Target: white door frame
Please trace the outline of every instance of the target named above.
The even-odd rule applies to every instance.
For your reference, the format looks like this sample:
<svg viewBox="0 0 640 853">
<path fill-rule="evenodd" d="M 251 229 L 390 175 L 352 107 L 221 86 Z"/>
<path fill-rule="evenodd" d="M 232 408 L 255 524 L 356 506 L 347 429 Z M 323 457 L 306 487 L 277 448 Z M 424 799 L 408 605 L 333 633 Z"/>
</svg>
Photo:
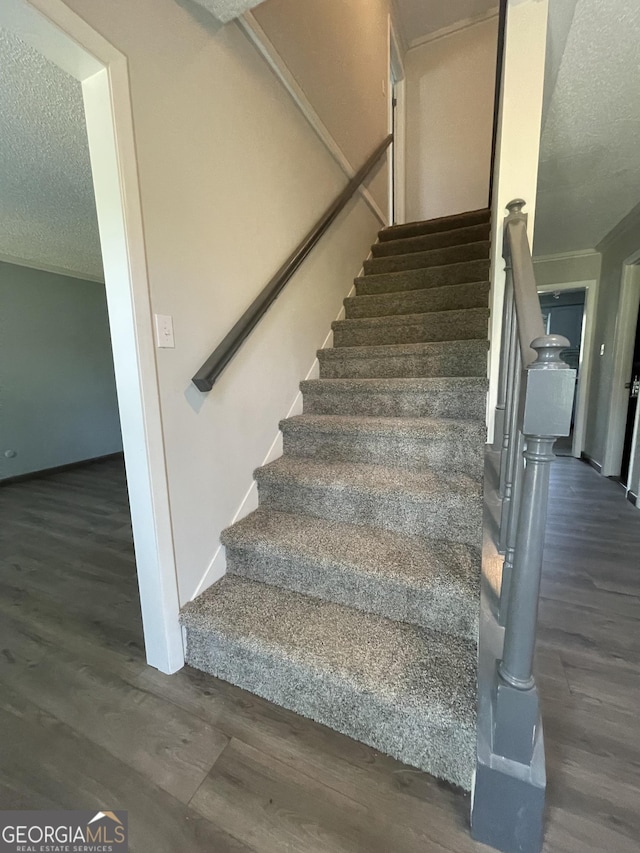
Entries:
<svg viewBox="0 0 640 853">
<path fill-rule="evenodd" d="M 615 477 L 620 476 L 629 400 L 628 391 L 625 386 L 631 371 L 633 355 L 635 331 L 640 305 L 640 267 L 636 265 L 640 259 L 639 249 L 623 261 L 619 304 L 616 319 L 613 349 L 613 372 L 609 410 L 602 467 L 603 476 Z M 632 461 L 634 457 L 635 438 L 632 447 Z"/>
<path fill-rule="evenodd" d="M 392 99 L 395 91 L 396 102 L 395 131 L 391 161 L 393 167 L 389 169 L 389 223 L 404 223 L 406 216 L 406 167 L 405 163 L 406 141 L 406 98 L 405 73 L 402 55 L 401 43 L 394 27 L 391 15 L 388 15 L 388 53 L 389 59 L 388 84 L 389 88 L 388 97 L 388 131 L 393 132 L 393 114 Z"/>
<path fill-rule="evenodd" d="M 11 31 L 82 83 L 103 262 L 108 310 L 130 503 L 147 660 L 149 664 L 168 674 L 184 666 L 182 634 L 178 619 L 179 603 L 150 299 L 126 57 L 60 0 L 2 0 L 0 7 L 0 25 Z"/>
<path fill-rule="evenodd" d="M 593 359 L 595 323 L 595 315 L 597 306 L 598 280 L 584 280 L 586 281 L 566 282 L 537 286 L 538 293 L 550 293 L 585 289 L 585 300 L 579 358 L 579 367 L 576 394 L 576 401 L 572 449 L 572 457 L 580 458 L 585 446 L 589 393 Z"/>
</svg>

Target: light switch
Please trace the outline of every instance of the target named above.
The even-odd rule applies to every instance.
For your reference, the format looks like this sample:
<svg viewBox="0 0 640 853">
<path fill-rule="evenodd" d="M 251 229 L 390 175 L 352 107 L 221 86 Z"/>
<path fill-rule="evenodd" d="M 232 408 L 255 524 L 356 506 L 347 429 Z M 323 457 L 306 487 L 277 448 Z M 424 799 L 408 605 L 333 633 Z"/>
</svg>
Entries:
<svg viewBox="0 0 640 853">
<path fill-rule="evenodd" d="M 600 356 L 604 356 L 605 352 L 605 345 L 603 342 L 600 346 Z"/>
<path fill-rule="evenodd" d="M 174 338 L 173 323 L 172 316 L 168 315 L 155 314 L 156 340 L 158 348 L 175 348 Z"/>
</svg>

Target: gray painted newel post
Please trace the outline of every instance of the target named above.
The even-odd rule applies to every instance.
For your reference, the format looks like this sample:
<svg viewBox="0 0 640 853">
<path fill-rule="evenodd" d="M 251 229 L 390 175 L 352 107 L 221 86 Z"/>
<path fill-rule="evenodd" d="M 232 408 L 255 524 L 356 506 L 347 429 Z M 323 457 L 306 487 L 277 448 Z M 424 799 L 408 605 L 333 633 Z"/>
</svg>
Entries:
<svg viewBox="0 0 640 853">
<path fill-rule="evenodd" d="M 570 344 L 565 337 L 549 335 L 534 339 L 530 346 L 537 352 L 537 359 L 526 368 L 521 403 L 521 429 L 525 442 L 524 457 L 526 461 L 521 488 L 502 658 L 498 666 L 494 729 L 494 749 L 497 754 L 525 764 L 531 760 L 538 717 L 538 703 L 533 672 L 533 665 L 547 508 L 550 465 L 555 458 L 553 446 L 557 437 L 569 433 L 576 372 L 560 360 L 560 352 Z"/>
<path fill-rule="evenodd" d="M 556 437 L 569 434 L 576 372 L 560 360 L 560 352 L 570 344 L 563 336 L 545 335 L 527 232 L 527 216 L 521 211 L 525 203 L 520 198 L 508 204 L 509 214 L 505 220 L 504 247 L 507 275 L 507 289 L 503 331 L 508 332 L 502 352 L 503 363 L 504 399 L 500 390 L 499 405 L 504 400 L 504 428 L 501 464 L 501 480 L 503 503 L 500 537 L 505 553 L 498 621 L 505 626 L 501 651 L 499 635 L 493 634 L 494 647 L 481 644 L 479 672 L 478 747 L 471 822 L 473 838 L 508 853 L 541 853 L 545 794 L 544 744 L 533 668 L 550 470 Z"/>
</svg>

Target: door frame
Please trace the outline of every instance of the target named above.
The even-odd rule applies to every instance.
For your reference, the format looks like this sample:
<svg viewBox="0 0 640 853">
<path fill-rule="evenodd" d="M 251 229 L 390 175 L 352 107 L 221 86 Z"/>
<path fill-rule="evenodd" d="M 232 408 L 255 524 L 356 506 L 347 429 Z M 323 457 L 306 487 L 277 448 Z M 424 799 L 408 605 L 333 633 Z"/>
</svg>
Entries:
<svg viewBox="0 0 640 853">
<path fill-rule="evenodd" d="M 541 285 L 537 287 L 538 293 L 560 292 L 585 289 L 585 298 L 579 359 L 579 363 L 572 449 L 572 457 L 580 458 L 585 446 L 590 384 L 594 353 L 595 316 L 597 307 L 598 287 L 598 280 L 586 280 L 580 281 Z"/>
<path fill-rule="evenodd" d="M 392 101 L 394 94 L 396 99 L 395 116 L 395 130 L 393 144 L 389 156 L 389 166 L 388 189 L 389 203 L 388 208 L 389 224 L 400 224 L 406 221 L 406 164 L 405 160 L 406 146 L 406 82 L 401 43 L 393 23 L 392 16 L 388 15 L 388 51 L 389 63 L 387 79 L 388 93 L 388 133 L 394 132 L 393 108 Z"/>
<path fill-rule="evenodd" d="M 612 357 L 613 361 L 613 371 L 609 409 L 602 466 L 602 475 L 610 477 L 618 477 L 621 472 L 624 439 L 628 409 L 628 393 L 624 386 L 631 371 L 636 328 L 640 306 L 640 248 L 624 260 L 622 264 L 620 295 L 615 327 Z M 637 438 L 637 428 L 634 433 L 631 450 L 630 476 L 631 478 Z"/>
<path fill-rule="evenodd" d="M 105 276 L 105 284 L 125 460 L 147 663 L 168 674 L 184 666 L 184 651 L 179 616 L 179 603 L 155 348 L 131 104 L 130 87 L 126 57 L 60 0 L 1 0 L 0 24 L 81 82 Z"/>
</svg>

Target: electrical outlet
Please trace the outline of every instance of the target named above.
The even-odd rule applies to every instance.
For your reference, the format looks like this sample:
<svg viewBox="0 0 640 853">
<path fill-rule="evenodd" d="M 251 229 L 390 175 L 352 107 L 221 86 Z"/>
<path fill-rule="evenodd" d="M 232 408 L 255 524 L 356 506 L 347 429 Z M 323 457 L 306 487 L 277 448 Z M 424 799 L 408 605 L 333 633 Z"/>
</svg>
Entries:
<svg viewBox="0 0 640 853">
<path fill-rule="evenodd" d="M 158 348 L 175 348 L 174 338 L 173 323 L 172 316 L 166 315 L 155 314 L 156 343 Z"/>
</svg>

